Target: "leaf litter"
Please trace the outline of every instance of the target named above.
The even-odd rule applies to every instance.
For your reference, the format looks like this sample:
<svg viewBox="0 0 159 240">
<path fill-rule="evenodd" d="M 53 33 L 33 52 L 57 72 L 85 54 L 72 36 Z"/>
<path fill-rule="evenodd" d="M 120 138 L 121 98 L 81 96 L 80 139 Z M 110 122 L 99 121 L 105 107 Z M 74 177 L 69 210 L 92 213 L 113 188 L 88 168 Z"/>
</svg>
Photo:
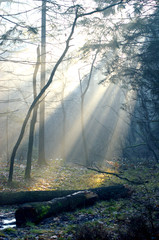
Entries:
<svg viewBox="0 0 159 240">
<path fill-rule="evenodd" d="M 125 172 L 125 176 L 138 176 L 139 172 L 142 179 L 151 179 L 145 185 L 135 186 L 129 186 L 133 189 L 133 193 L 131 199 L 124 199 L 101 202 L 96 203 L 94 206 L 88 208 L 80 209 L 70 213 L 63 213 L 45 220 L 36 226 L 29 226 L 23 229 L 21 228 L 17 228 L 0 231 L 0 239 L 4 240 L 11 239 L 19 239 L 24 240 L 39 239 L 74 239 L 78 226 L 89 223 L 94 224 L 98 223 L 104 225 L 110 232 L 114 234 L 114 239 L 118 239 L 116 233 L 121 225 L 129 221 L 129 218 L 135 215 L 142 214 L 148 218 L 150 218 L 150 213 L 155 225 L 159 220 L 159 194 L 158 171 L 158 166 L 156 170 L 150 169 L 143 168 L 135 169 L 130 168 Z M 101 174 L 88 170 L 83 167 L 79 167 L 69 164 L 65 165 L 63 161 L 59 161 L 54 160 L 47 166 L 40 170 L 36 164 L 34 164 L 32 170 L 32 179 L 26 183 L 23 179 L 25 168 L 20 165 L 20 168 L 17 163 L 16 166 L 15 173 L 16 177 L 11 188 L 7 186 L 7 166 L 2 164 L 0 168 L 0 179 L 0 191 L 19 191 L 54 190 L 59 189 L 63 190 L 68 189 L 86 189 L 94 187 L 107 186 L 118 183 L 125 183 L 114 177 L 108 177 L 108 175 Z M 0 211 L 2 215 L 10 212 L 14 212 L 17 206 L 8 206 L 6 207 L 0 207 Z M 145 208 L 149 204 L 155 206 L 155 211 L 150 212 Z"/>
</svg>

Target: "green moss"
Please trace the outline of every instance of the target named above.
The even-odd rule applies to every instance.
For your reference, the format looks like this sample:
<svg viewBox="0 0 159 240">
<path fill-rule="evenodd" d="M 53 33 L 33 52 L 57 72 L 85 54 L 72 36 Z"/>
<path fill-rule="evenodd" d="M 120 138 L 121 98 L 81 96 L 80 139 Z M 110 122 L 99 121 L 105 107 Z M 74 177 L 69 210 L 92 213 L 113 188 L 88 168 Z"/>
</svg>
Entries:
<svg viewBox="0 0 159 240">
<path fill-rule="evenodd" d="M 47 229 L 38 229 L 34 228 L 36 229 L 32 229 L 31 228 L 30 233 L 35 234 L 44 234 L 49 232 L 53 232 Z"/>
<path fill-rule="evenodd" d="M 60 207 L 63 205 L 59 202 L 57 202 L 59 208 Z"/>
<path fill-rule="evenodd" d="M 49 213 L 50 207 L 51 206 L 47 205 L 45 206 L 39 206 L 38 209 L 39 214 L 39 218 L 43 218 L 43 216 L 47 215 L 48 211 Z"/>
<path fill-rule="evenodd" d="M 0 231 L 0 237 L 5 237 L 5 234 L 4 233 Z"/>
<path fill-rule="evenodd" d="M 75 224 L 69 224 L 69 226 L 68 224 L 64 230 L 63 229 L 63 234 L 73 233 L 73 235 L 76 231 L 77 225 Z"/>
<path fill-rule="evenodd" d="M 7 228 L 3 230 L 4 232 L 9 234 L 10 233 L 15 233 L 16 231 L 16 229 L 12 228 Z"/>
<path fill-rule="evenodd" d="M 29 222 L 29 220 L 26 224 L 26 226 L 31 227 L 35 227 L 35 224 L 33 222 Z"/>
</svg>

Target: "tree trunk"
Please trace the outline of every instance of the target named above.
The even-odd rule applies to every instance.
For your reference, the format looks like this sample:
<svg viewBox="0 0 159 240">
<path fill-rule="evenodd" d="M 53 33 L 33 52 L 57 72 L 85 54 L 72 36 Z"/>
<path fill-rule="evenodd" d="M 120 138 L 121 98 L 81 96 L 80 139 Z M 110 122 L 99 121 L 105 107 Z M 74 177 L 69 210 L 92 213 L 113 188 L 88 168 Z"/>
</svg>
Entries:
<svg viewBox="0 0 159 240">
<path fill-rule="evenodd" d="M 85 96 L 89 88 L 92 75 L 95 61 L 96 61 L 97 53 L 98 55 L 99 50 L 97 50 L 92 63 L 91 66 L 90 72 L 89 75 L 87 84 L 85 89 L 83 92 L 82 85 L 82 81 L 80 78 L 80 83 L 81 99 L 81 120 L 82 136 L 83 143 L 85 158 L 85 162 L 87 167 L 91 165 L 88 152 L 86 136 L 85 132 L 84 113 L 84 104 Z"/>
<path fill-rule="evenodd" d="M 61 107 L 62 105 L 62 117 L 63 115 L 62 123 L 63 121 L 62 128 L 62 138 L 61 151 L 61 155 L 63 160 L 66 160 L 66 148 L 65 150 L 66 146 L 65 147 L 66 143 L 65 145 L 66 141 L 66 112 L 65 108 L 64 99 L 66 83 L 63 83 L 62 94 Z"/>
<path fill-rule="evenodd" d="M 30 125 L 29 139 L 28 148 L 27 157 L 27 161 L 25 173 L 25 179 L 30 179 L 32 158 L 33 147 L 34 139 L 34 134 L 35 126 L 37 118 L 37 115 L 38 105 L 36 105 L 33 111 L 33 113 Z M 37 60 L 33 76 L 33 89 L 34 101 L 37 96 L 36 85 L 36 79 L 40 63 L 40 52 L 39 47 L 38 45 L 37 52 Z"/>
<path fill-rule="evenodd" d="M 63 197 L 76 192 L 80 190 L 57 190 L 55 191 L 41 191 L 13 192 L 1 192 L 0 195 L 0 205 L 4 205 L 21 204 L 31 202 L 36 202 L 49 201 L 55 198 Z M 98 196 L 99 200 L 103 200 L 116 199 L 121 198 L 128 197 L 130 192 L 128 188 L 127 188 L 123 185 L 115 185 L 113 186 L 103 187 L 91 189 L 87 189 L 99 195 Z"/>
<path fill-rule="evenodd" d="M 16 222 L 17 226 L 24 226 L 29 222 L 38 223 L 42 220 L 49 217 L 65 211 L 72 211 L 79 207 L 83 207 L 88 206 L 92 204 L 98 199 L 98 195 L 92 192 L 88 191 L 80 191 L 70 195 L 64 196 L 66 197 L 56 198 L 50 201 L 44 202 L 35 202 L 37 203 L 26 204 L 18 208 L 15 213 Z"/>
<path fill-rule="evenodd" d="M 48 81 L 44 87 L 42 88 L 40 92 L 34 100 L 29 108 L 29 109 L 23 122 L 21 130 L 17 141 L 12 151 L 11 157 L 10 160 L 10 166 L 9 171 L 8 184 L 10 184 L 11 183 L 13 178 L 13 174 L 15 158 L 17 151 L 22 140 L 25 132 L 25 130 L 31 114 L 35 106 L 39 103 L 39 99 L 43 96 L 46 90 L 50 85 L 52 82 L 57 69 L 63 60 L 69 48 L 69 45 L 75 29 L 76 23 L 78 19 L 77 12 L 78 14 L 78 8 L 77 8 L 75 17 L 74 21 L 72 25 L 71 31 L 66 41 L 65 49 L 64 50 L 60 57 L 53 68 Z"/>
<path fill-rule="evenodd" d="M 41 33 L 41 88 L 42 90 L 45 85 L 45 81 L 46 73 L 45 75 L 46 69 L 46 0 L 42 0 L 42 14 Z M 39 127 L 39 150 L 38 159 L 38 163 L 40 166 L 45 165 L 46 165 L 45 156 L 45 99 L 43 99 L 40 104 L 40 108 Z"/>
</svg>

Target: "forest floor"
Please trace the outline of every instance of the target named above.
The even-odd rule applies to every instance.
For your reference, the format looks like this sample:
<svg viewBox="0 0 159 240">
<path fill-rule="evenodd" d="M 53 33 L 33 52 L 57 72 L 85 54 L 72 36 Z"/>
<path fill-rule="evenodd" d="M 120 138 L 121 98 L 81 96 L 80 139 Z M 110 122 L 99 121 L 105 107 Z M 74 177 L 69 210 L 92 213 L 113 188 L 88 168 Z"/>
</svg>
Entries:
<svg viewBox="0 0 159 240">
<path fill-rule="evenodd" d="M 14 170 L 14 180 L 12 186 L 7 186 L 8 168 L 5 164 L 1 163 L 0 168 L 0 191 L 12 191 L 60 190 L 73 189 L 78 190 L 118 184 L 124 184 L 131 189 L 133 195 L 128 199 L 123 199 L 107 201 L 101 201 L 90 207 L 77 210 L 73 212 L 67 212 L 59 214 L 43 221 L 37 225 L 29 224 L 24 228 L 7 228 L 0 231 L 0 240 L 8 240 L 12 239 L 27 240 L 63 239 L 70 240 L 95 240 L 99 239 L 120 240 L 152 240 L 159 239 L 159 166 L 155 164 L 141 163 L 126 166 L 119 163 L 109 163 L 110 167 L 106 166 L 102 170 L 118 174 L 131 180 L 144 182 L 143 184 L 137 185 L 130 184 L 114 176 L 89 170 L 84 167 L 71 164 L 66 164 L 61 160 L 50 160 L 48 166 L 39 169 L 35 162 L 32 169 L 32 179 L 27 182 L 23 179 L 24 175 L 25 165 L 17 163 Z M 14 218 L 14 212 L 18 206 L 0 206 L 0 219 L 7 218 Z"/>
</svg>

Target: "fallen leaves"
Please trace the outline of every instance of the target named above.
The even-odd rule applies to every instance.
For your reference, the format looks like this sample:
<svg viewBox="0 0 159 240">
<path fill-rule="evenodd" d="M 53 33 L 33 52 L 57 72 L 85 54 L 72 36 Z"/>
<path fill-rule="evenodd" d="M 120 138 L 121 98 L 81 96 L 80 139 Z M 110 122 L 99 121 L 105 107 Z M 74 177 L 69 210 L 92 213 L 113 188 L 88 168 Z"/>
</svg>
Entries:
<svg viewBox="0 0 159 240">
<path fill-rule="evenodd" d="M 83 167 L 79 167 L 72 164 L 66 164 L 61 160 L 51 160 L 48 166 L 41 168 L 38 167 L 36 163 L 33 162 L 32 169 L 32 179 L 29 181 L 25 181 L 24 178 L 25 164 L 19 163 L 21 164 L 15 163 L 15 171 L 14 181 L 10 187 L 7 186 L 7 174 L 8 170 L 7 166 L 1 165 L 0 168 L 1 173 L 4 173 L 0 177 L 0 191 L 38 191 L 36 190 L 42 191 L 46 190 L 69 189 L 77 189 L 77 190 L 90 188 L 97 187 L 101 186 L 107 182 L 107 185 L 109 185 L 108 180 L 108 176 L 104 174 L 95 173 Z"/>
</svg>

